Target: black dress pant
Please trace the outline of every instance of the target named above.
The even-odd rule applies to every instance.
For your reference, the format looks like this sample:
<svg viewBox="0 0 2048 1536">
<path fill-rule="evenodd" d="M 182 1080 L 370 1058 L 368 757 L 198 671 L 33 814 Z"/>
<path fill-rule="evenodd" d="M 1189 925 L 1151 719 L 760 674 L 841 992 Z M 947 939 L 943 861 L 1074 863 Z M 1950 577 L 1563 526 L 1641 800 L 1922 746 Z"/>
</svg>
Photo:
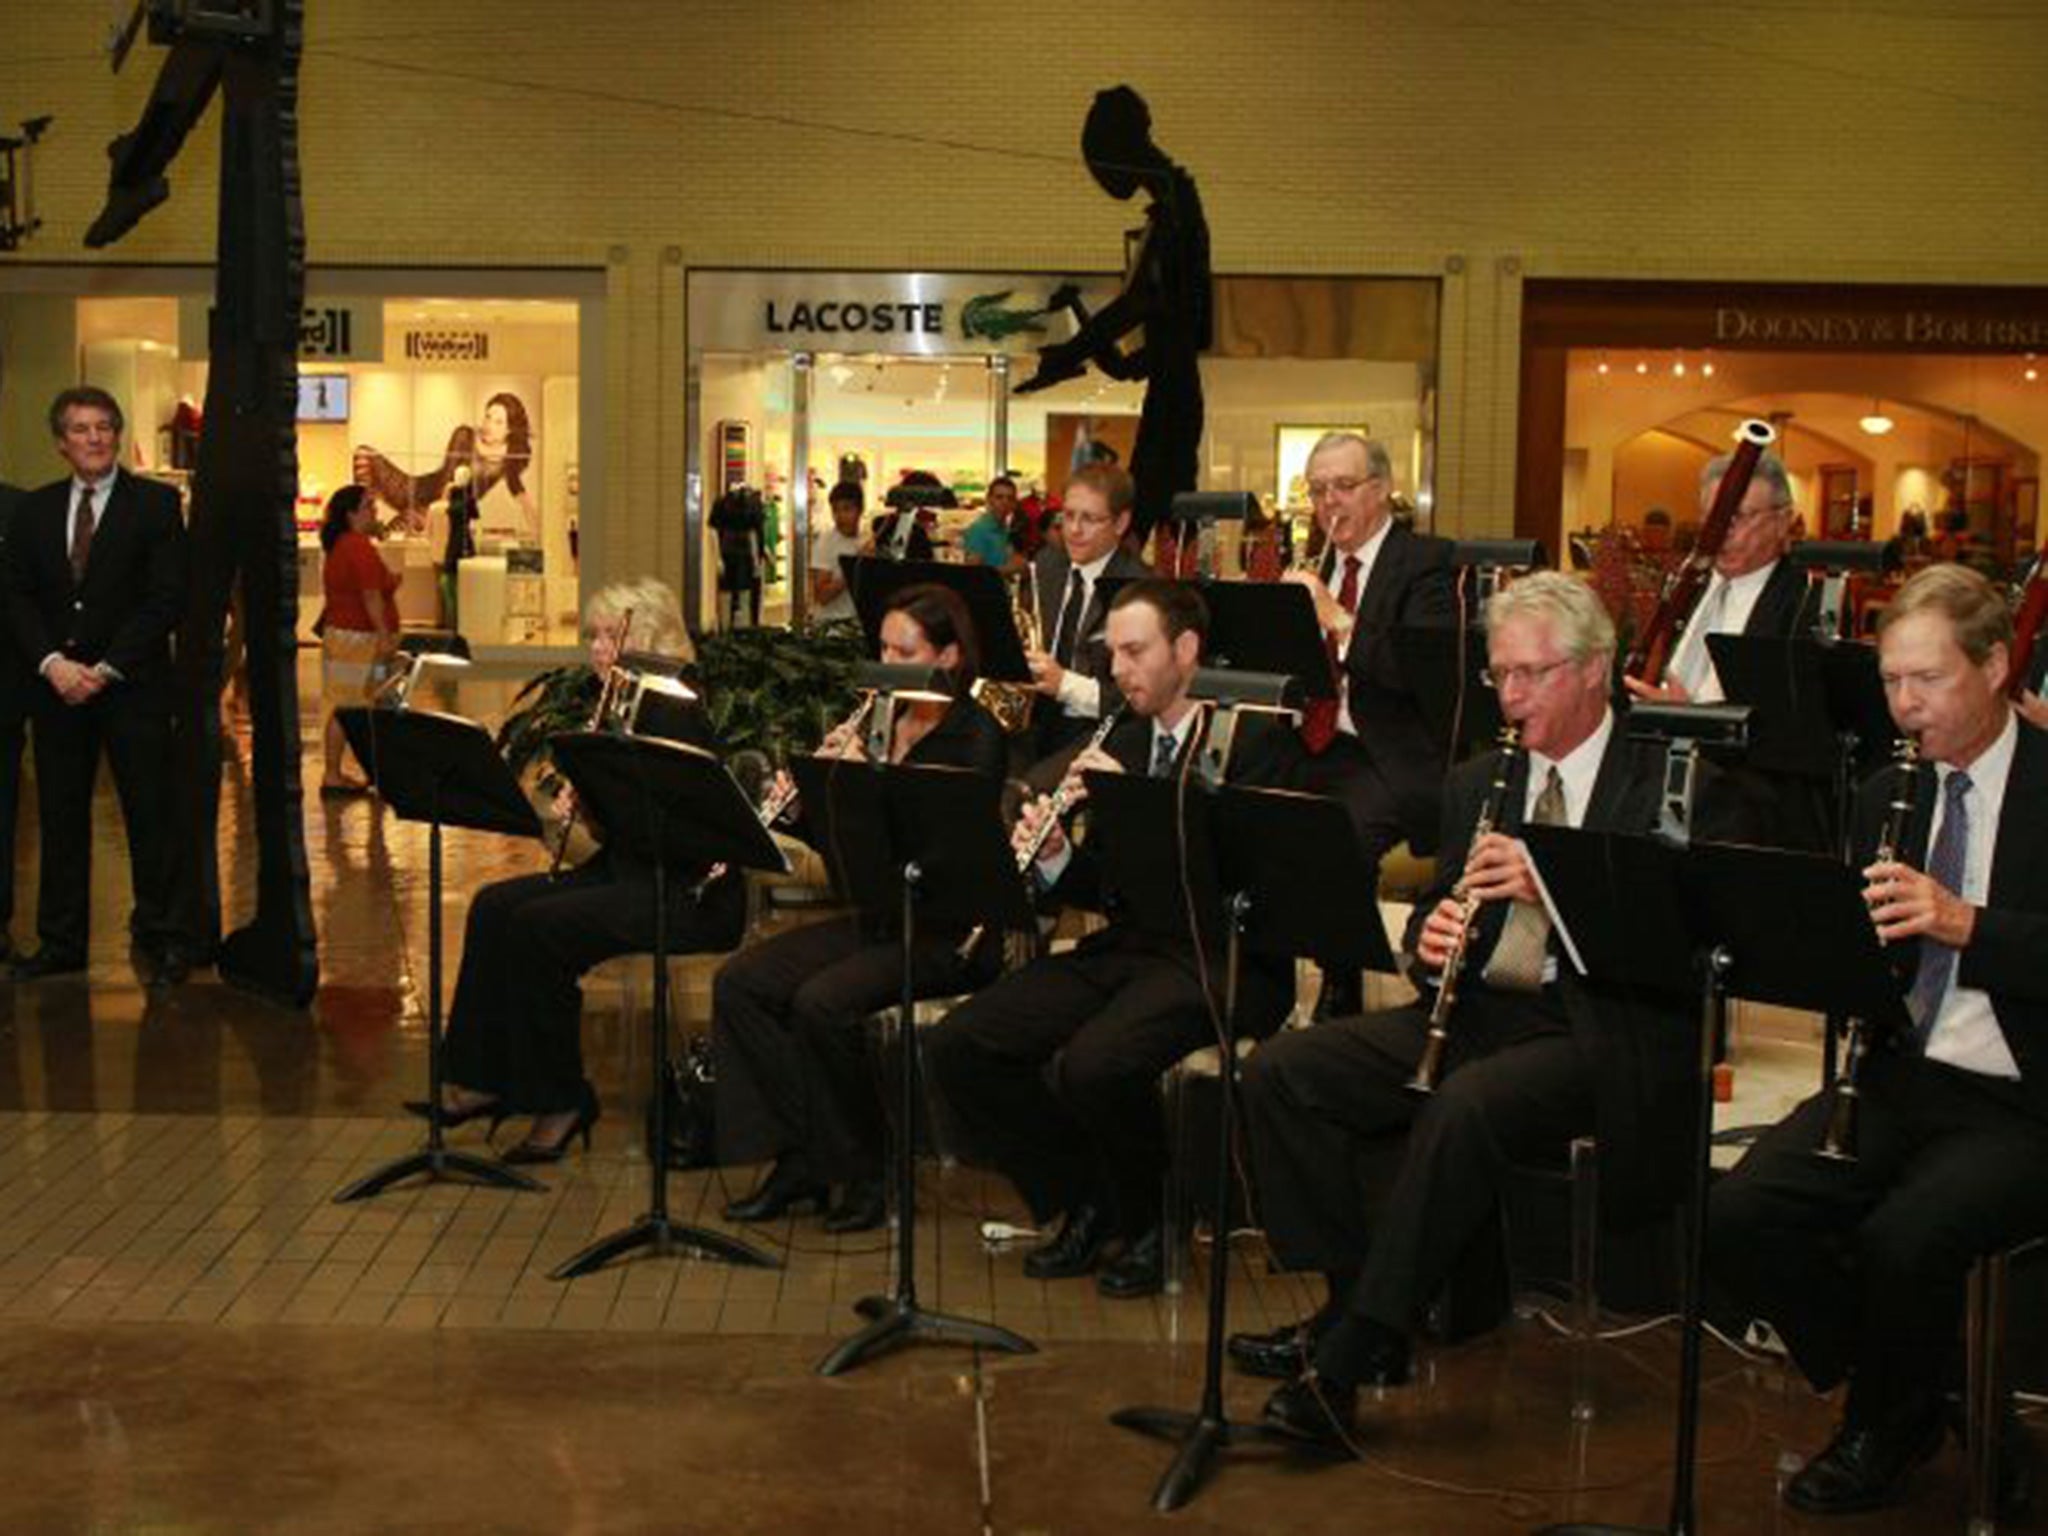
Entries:
<svg viewBox="0 0 2048 1536">
<path fill-rule="evenodd" d="M 956 1009 L 925 1038 L 924 1057 L 933 1082 L 973 1141 L 975 1153 L 1011 1179 L 1039 1222 L 1086 1206 L 1101 1207 L 1124 1234 L 1135 1236 L 1158 1222 L 1167 1151 L 1158 1078 L 1181 1058 L 1216 1041 L 1215 1027 L 1192 963 L 1112 928 L 1066 953 L 1045 957 L 1005 977 Z M 1239 1032 L 1252 1036 L 1270 1033 L 1284 1015 L 1288 995 L 1278 978 L 1248 966 L 1241 986 Z"/>
<path fill-rule="evenodd" d="M 445 1077 L 456 1084 L 492 1094 L 512 1113 L 551 1114 L 579 1106 L 583 1089 L 580 977 L 593 966 L 616 955 L 651 952 L 654 942 L 653 879 L 649 871 L 621 866 L 602 851 L 561 878 L 538 874 L 485 885 L 472 898 L 444 1048 Z M 693 901 L 686 879 L 671 878 L 666 945 L 672 955 L 728 948 L 737 944 L 744 921 L 744 890 L 738 877 L 728 874 Z"/>
<path fill-rule="evenodd" d="M 1809 1379 L 1823 1391 L 1849 1377 L 1851 1422 L 1872 1425 L 1943 1379 L 1954 1357 L 1967 1272 L 1977 1257 L 2048 1231 L 2048 1126 L 2025 1111 L 2019 1085 L 1896 1052 L 1868 1056 L 1860 1081 L 1856 1160 L 1845 1163 L 1815 1157 L 1831 1107 L 1831 1094 L 1815 1095 L 1762 1135 L 1710 1195 L 1707 1254 L 1712 1276 L 1727 1292 L 1774 1326 Z"/>
<path fill-rule="evenodd" d="M 1427 1015 L 1413 1007 L 1327 1022 L 1282 1035 L 1253 1052 L 1245 1066 L 1242 1095 L 1261 1216 L 1275 1255 L 1285 1268 L 1363 1272 L 1345 1304 L 1351 1312 L 1403 1332 L 1449 1276 L 1461 1253 L 1495 1217 L 1509 1164 L 1560 1160 L 1571 1139 L 1593 1129 L 1595 1098 L 1592 1075 L 1559 1010 L 1547 1002 L 1473 990 L 1460 998 L 1436 1094 L 1421 1097 L 1405 1088 L 1422 1053 Z"/>
<path fill-rule="evenodd" d="M 22 758 L 27 747 L 27 718 L 35 687 L 48 691 L 47 685 L 18 667 L 5 649 L 0 647 L 0 668 L 8 669 L 0 678 L 0 869 L 4 869 L 4 883 L 0 883 L 0 939 L 9 938 L 15 903 L 16 847 Z"/>
<path fill-rule="evenodd" d="M 902 945 L 896 937 L 873 937 L 856 915 L 804 926 L 755 944 L 728 960 L 713 982 L 712 1042 L 720 1162 L 731 1164 L 783 1159 L 808 1178 L 833 1184 L 881 1177 L 884 1140 L 882 1106 L 863 1036 L 866 1016 L 902 998 Z M 938 934 L 918 939 L 912 982 L 918 999 L 950 995 L 988 978 L 1000 957 L 1000 943 L 985 943 L 971 973 L 955 955 L 959 935 Z"/>
<path fill-rule="evenodd" d="M 91 903 L 92 801 L 102 750 L 112 768 L 129 844 L 133 903 L 129 929 L 137 942 L 154 946 L 171 938 L 169 901 L 171 802 L 169 772 L 171 740 L 168 694 L 162 686 L 112 682 L 84 705 L 66 705 L 43 681 L 33 717 L 42 861 L 36 925 L 42 946 L 55 956 L 83 958 L 87 952 Z"/>
</svg>

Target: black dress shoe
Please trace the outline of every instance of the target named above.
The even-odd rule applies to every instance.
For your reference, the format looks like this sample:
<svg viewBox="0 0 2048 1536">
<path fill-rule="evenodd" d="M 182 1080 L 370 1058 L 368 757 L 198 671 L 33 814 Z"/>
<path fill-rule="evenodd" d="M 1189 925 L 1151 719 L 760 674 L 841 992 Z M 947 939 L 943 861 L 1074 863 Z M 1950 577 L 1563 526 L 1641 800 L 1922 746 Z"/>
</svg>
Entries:
<svg viewBox="0 0 2048 1536">
<path fill-rule="evenodd" d="M 1406 1335 L 1375 1320 L 1351 1313 L 1337 1317 L 1312 1345 L 1310 1366 L 1326 1378 L 1379 1388 L 1404 1386 L 1412 1379 L 1411 1351 Z"/>
<path fill-rule="evenodd" d="M 1938 1413 L 1931 1406 L 1897 1416 L 1891 1423 L 1877 1428 L 1844 1424 L 1830 1443 L 1785 1484 L 1784 1500 L 1795 1509 L 1814 1514 L 1849 1513 L 1877 1508 L 1894 1502 L 1908 1474 L 1938 1451 L 1944 1430 Z"/>
<path fill-rule="evenodd" d="M 855 1180 L 845 1185 L 839 1198 L 825 1214 L 822 1224 L 824 1232 L 835 1234 L 845 1234 L 871 1231 L 883 1225 L 888 1217 L 884 1185 L 879 1179 Z"/>
<path fill-rule="evenodd" d="M 1364 1013 L 1363 987 L 1360 973 L 1355 972 L 1325 972 L 1311 1017 L 1313 1022 L 1324 1022 L 1330 1019 L 1355 1016 Z"/>
<path fill-rule="evenodd" d="M 803 1174 L 794 1163 L 779 1158 L 761 1183 L 749 1194 L 727 1205 L 723 1213 L 725 1220 L 745 1223 L 764 1222 L 777 1219 L 800 1205 L 823 1212 L 827 1206 L 830 1194 L 827 1186 Z"/>
<path fill-rule="evenodd" d="M 1238 1333 L 1230 1335 L 1226 1347 L 1229 1358 L 1246 1374 L 1274 1380 L 1291 1380 L 1306 1369 L 1315 1344 L 1330 1325 L 1330 1314 L 1320 1312 L 1307 1319 L 1285 1325 L 1265 1333 Z"/>
<path fill-rule="evenodd" d="M 1101 1268 L 1096 1277 L 1097 1289 L 1103 1296 L 1113 1299 L 1135 1299 L 1158 1294 L 1164 1287 L 1164 1236 L 1161 1226 L 1155 1225 L 1127 1243 L 1117 1258 Z"/>
<path fill-rule="evenodd" d="M 1049 1241 L 1029 1251 L 1023 1258 L 1023 1273 L 1029 1278 L 1043 1280 L 1078 1277 L 1096 1269 L 1108 1237 L 1106 1219 L 1097 1207 L 1083 1205 L 1065 1215 L 1060 1231 Z"/>
<path fill-rule="evenodd" d="M 1312 1449 L 1343 1457 L 1354 1456 L 1356 1387 L 1308 1371 L 1276 1388 L 1268 1398 L 1262 1412 L 1262 1423 L 1267 1427 Z"/>
<path fill-rule="evenodd" d="M 63 975 L 83 973 L 87 967 L 83 956 L 66 955 L 53 952 L 46 948 L 33 954 L 19 957 L 14 960 L 11 972 L 14 981 L 32 982 Z"/>
</svg>

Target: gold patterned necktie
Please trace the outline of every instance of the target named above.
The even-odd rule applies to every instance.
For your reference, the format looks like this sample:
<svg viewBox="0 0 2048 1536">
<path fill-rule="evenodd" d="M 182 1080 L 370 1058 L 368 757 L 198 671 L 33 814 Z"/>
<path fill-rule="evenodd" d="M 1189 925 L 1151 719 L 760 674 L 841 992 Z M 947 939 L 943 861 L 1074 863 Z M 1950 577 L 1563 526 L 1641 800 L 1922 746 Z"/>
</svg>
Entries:
<svg viewBox="0 0 2048 1536">
<path fill-rule="evenodd" d="M 1535 992 L 1541 990 L 1550 926 L 1548 915 L 1539 903 L 1513 902 L 1494 950 L 1482 975 L 1487 985 L 1504 990 Z M 1553 763 L 1529 820 L 1534 824 L 1560 826 L 1568 824 L 1562 778 Z"/>
<path fill-rule="evenodd" d="M 89 486 L 81 488 L 76 506 L 69 556 L 75 583 L 82 584 L 88 563 L 95 529 L 93 489 Z"/>
</svg>

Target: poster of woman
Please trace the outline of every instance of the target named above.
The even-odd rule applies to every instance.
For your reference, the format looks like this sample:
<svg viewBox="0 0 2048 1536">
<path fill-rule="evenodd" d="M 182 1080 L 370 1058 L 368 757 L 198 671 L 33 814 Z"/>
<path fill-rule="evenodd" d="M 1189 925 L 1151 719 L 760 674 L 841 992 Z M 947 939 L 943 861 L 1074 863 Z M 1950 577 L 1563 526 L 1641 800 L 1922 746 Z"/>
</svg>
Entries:
<svg viewBox="0 0 2048 1536">
<path fill-rule="evenodd" d="M 441 465 L 423 474 L 411 474 L 373 446 L 357 444 L 353 457 L 353 478 L 396 514 L 400 526 L 409 532 L 424 532 L 428 509 L 445 499 L 458 465 L 468 468 L 479 534 L 530 545 L 540 543 L 541 529 L 536 489 L 535 436 L 529 411 L 518 393 L 502 389 L 487 396 L 474 424 L 457 424 L 451 431 Z"/>
</svg>

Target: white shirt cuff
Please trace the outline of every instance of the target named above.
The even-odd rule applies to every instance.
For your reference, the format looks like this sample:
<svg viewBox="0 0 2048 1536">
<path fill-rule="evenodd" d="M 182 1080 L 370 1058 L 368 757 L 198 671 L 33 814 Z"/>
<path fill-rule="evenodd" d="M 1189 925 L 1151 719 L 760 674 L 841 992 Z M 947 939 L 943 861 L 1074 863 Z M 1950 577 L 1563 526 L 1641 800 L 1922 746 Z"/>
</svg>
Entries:
<svg viewBox="0 0 2048 1536">
<path fill-rule="evenodd" d="M 1069 715 L 1099 717 L 1101 688 L 1097 679 L 1070 668 L 1064 671 L 1057 692 L 1058 700 Z"/>
</svg>

